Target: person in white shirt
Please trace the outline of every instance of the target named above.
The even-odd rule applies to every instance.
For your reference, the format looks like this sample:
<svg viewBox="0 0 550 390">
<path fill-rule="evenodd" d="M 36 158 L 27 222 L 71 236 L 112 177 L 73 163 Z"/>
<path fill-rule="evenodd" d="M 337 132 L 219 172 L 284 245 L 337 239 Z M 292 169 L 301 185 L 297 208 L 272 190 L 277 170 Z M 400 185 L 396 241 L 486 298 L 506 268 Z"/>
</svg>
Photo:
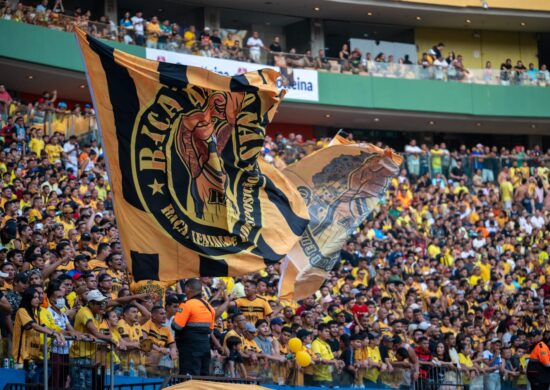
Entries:
<svg viewBox="0 0 550 390">
<path fill-rule="evenodd" d="M 251 37 L 249 37 L 246 44 L 249 49 L 250 57 L 250 58 L 253 62 L 260 63 L 261 49 L 265 47 L 264 46 L 263 42 L 259 37 L 259 33 L 256 31 L 254 31 Z"/>
<path fill-rule="evenodd" d="M 136 43 L 136 45 L 143 46 L 145 43 L 145 39 L 144 32 L 145 22 L 142 16 L 142 11 L 137 11 L 135 17 L 134 15 L 131 19 L 134 28 Z"/>
<path fill-rule="evenodd" d="M 406 145 L 404 150 L 407 156 L 407 165 L 409 173 L 417 177 L 420 173 L 420 160 L 419 156 L 422 152 L 421 148 L 417 144 L 415 139 L 412 139 L 408 145 Z"/>
<path fill-rule="evenodd" d="M 543 216 L 542 217 L 542 212 L 539 210 L 537 210 L 530 220 L 530 223 L 534 228 L 539 229 L 543 228 L 545 225 L 545 220 Z"/>
<path fill-rule="evenodd" d="M 64 159 L 65 165 L 65 169 L 72 168 L 75 175 L 78 174 L 78 166 L 79 146 L 76 136 L 71 136 L 68 142 L 65 143 L 63 147 Z"/>
<path fill-rule="evenodd" d="M 434 76 L 436 80 L 442 80 L 445 78 L 445 74 L 449 65 L 445 59 L 444 60 L 443 56 L 439 56 L 433 63 L 434 69 L 435 69 Z"/>
</svg>

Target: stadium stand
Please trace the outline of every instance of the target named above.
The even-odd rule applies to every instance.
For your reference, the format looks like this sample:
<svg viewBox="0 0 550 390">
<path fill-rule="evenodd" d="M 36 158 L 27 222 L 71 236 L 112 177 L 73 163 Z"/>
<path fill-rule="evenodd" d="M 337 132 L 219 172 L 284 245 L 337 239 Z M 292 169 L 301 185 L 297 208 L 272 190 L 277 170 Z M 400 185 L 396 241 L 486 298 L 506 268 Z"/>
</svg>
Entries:
<svg viewBox="0 0 550 390">
<path fill-rule="evenodd" d="M 317 293 L 297 303 L 278 300 L 277 291 L 282 264 L 272 264 L 256 274 L 241 277 L 201 278 L 202 296 L 217 312 L 212 338 L 210 376 L 280 385 L 420 389 L 477 388 L 528 388 L 526 368 L 532 341 L 550 338 L 550 151 L 537 144 L 506 147 L 500 145 L 427 143 L 412 138 L 399 152 L 405 157 L 401 172 L 391 183 L 381 204 L 348 240 L 341 252 L 341 259 Z M 24 369 L 27 384 L 41 384 L 46 369 L 51 388 L 102 388 L 105 374 L 160 379 L 178 374 L 178 358 L 172 325 L 180 304 L 185 301 L 184 280 L 172 284 L 156 281 L 134 282 L 122 254 L 105 159 L 92 105 L 63 102 L 63 87 L 31 100 L 11 97 L 19 94 L 0 85 L 0 218 L 0 325 L 4 368 Z M 52 4 L 45 0 L 36 6 L 5 4 L 0 10 L 0 18 L 70 32 L 77 26 L 95 36 L 124 43 L 223 59 L 360 75 L 484 83 L 547 86 L 550 75 L 544 63 L 539 68 L 505 59 L 499 69 L 467 70 L 460 55 L 444 58 L 442 42 L 422 53 L 417 63 L 381 53 L 376 56 L 343 46 L 337 59 L 324 56 L 324 52 L 299 54 L 291 47 L 287 54 L 275 38 L 269 46 L 254 32 L 245 42 L 234 36 L 219 37 L 219 30 L 205 28 L 200 34 L 192 24 L 185 28 L 165 20 L 126 12 L 118 23 L 103 16 L 97 22 L 79 8 L 68 16 L 60 0 Z M 280 169 L 329 144 L 331 137 L 308 138 L 299 133 L 277 134 L 266 137 L 261 154 L 264 161 Z M 313 362 L 302 368 L 301 358 Z"/>
</svg>

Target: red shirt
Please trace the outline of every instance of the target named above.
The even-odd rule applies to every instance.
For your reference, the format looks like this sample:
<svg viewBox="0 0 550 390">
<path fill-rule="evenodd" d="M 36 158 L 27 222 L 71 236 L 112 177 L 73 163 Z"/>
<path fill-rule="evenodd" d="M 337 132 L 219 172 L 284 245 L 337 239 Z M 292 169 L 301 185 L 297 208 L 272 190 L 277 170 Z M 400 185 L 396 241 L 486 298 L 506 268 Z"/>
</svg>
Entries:
<svg viewBox="0 0 550 390">
<path fill-rule="evenodd" d="M 368 313 L 368 308 L 366 304 L 364 303 L 360 305 L 356 304 L 354 304 L 352 308 L 352 313 L 354 314 L 358 314 L 359 318 L 360 317 L 363 315 Z"/>
</svg>

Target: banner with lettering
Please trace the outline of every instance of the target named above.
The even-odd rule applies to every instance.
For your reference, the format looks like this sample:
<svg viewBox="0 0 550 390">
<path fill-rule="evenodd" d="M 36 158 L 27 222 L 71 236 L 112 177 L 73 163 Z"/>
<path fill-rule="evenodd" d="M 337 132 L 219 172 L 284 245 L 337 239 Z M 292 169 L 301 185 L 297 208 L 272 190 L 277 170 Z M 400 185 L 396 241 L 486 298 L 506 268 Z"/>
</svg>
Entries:
<svg viewBox="0 0 550 390">
<path fill-rule="evenodd" d="M 397 174 L 402 158 L 390 149 L 382 149 L 370 144 L 354 144 L 338 135 L 329 146 L 311 154 L 286 168 L 283 172 L 297 187 L 305 201 L 309 211 L 310 222 L 299 241 L 292 249 L 285 260 L 279 287 L 279 297 L 288 300 L 298 300 L 314 294 L 327 278 L 329 273 L 340 260 L 340 250 L 347 239 L 368 216 L 378 204 L 393 176 Z"/>
<path fill-rule="evenodd" d="M 146 48 L 146 58 L 158 61 L 184 65 L 201 67 L 216 73 L 228 76 L 233 76 L 266 68 L 273 69 L 282 73 L 286 70 L 282 67 L 276 66 L 269 66 L 261 64 L 219 58 L 200 56 L 165 50 Z M 319 101 L 319 91 L 318 74 L 317 70 L 294 68 L 291 82 L 286 84 L 284 78 L 277 78 L 277 85 L 279 89 L 284 88 L 288 91 L 285 96 L 286 99 L 315 102 Z"/>
<path fill-rule="evenodd" d="M 265 262 L 275 262 L 284 257 L 300 237 L 308 223 L 308 214 L 303 199 L 293 185 L 274 168 L 257 161 L 263 144 L 267 124 L 271 121 L 284 94 L 276 86 L 277 72 L 268 68 L 229 78 L 200 68 L 142 59 L 111 48 L 81 31 L 76 31 L 97 111 L 108 163 L 117 219 L 124 251 L 135 280 L 175 280 L 188 277 L 239 275 L 257 271 L 265 267 Z"/>
</svg>

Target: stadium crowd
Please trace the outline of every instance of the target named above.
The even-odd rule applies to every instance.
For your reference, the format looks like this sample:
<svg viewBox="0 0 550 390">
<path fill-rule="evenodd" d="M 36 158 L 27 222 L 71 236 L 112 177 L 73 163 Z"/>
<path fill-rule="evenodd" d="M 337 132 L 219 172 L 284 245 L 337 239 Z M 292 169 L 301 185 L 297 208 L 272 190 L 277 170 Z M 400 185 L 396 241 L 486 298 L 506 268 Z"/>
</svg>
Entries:
<svg viewBox="0 0 550 390">
<path fill-rule="evenodd" d="M 484 69 L 475 71 L 467 69 L 463 62 L 463 56 L 451 50 L 446 57 L 444 53 L 445 44 L 441 42 L 422 53 L 418 61 L 411 61 L 408 55 L 397 58 L 391 54 L 379 53 L 375 56 L 371 53 L 363 53 L 357 48 L 350 50 L 348 43 L 343 44 L 337 58 L 330 58 L 322 49 L 317 53 L 312 53 L 310 49 L 304 53 L 297 53 L 295 48 L 283 48 L 280 37 L 276 36 L 269 45 L 265 44 L 257 31 L 253 31 L 247 36 L 237 31 L 222 31 L 206 27 L 199 32 L 193 24 L 185 27 L 167 19 L 161 20 L 156 16 L 145 18 L 141 10 L 135 13 L 125 12 L 118 23 L 107 16 L 102 16 L 96 21 L 91 20 L 91 12 L 78 8 L 71 12 L 65 10 L 62 0 L 41 0 L 36 7 L 6 1 L 0 8 L 0 19 L 10 20 L 43 26 L 64 31 L 73 31 L 76 26 L 97 37 L 157 49 L 175 51 L 201 56 L 273 65 L 281 67 L 302 68 L 390 77 L 461 81 L 468 82 L 547 86 L 550 82 L 550 73 L 544 63 L 538 70 L 532 62 L 526 67 L 519 59 L 514 66 L 511 59 L 506 59 L 496 70 L 488 60 Z"/>
<path fill-rule="evenodd" d="M 202 278 L 202 297 L 216 309 L 216 325 L 212 333 L 210 374 L 300 385 L 383 385 L 408 389 L 413 383 L 427 389 L 434 380 L 471 386 L 526 388 L 526 358 L 534 341 L 550 338 L 549 181 L 550 150 L 545 153 L 538 147 L 509 149 L 477 145 L 449 150 L 444 143 L 429 146 L 412 141 L 406 146 L 403 170 L 391 183 L 380 207 L 367 219 L 341 250 L 341 260 L 316 294 L 297 303 L 281 301 L 276 297 L 281 264 L 271 264 L 257 274 L 234 278 Z M 29 383 L 42 380 L 44 335 L 53 340 L 49 361 L 54 362 L 51 377 L 53 388 L 90 388 L 91 376 L 84 371 L 65 371 L 58 367 L 113 358 L 117 373 L 157 377 L 177 370 L 177 352 L 171 324 L 185 295 L 181 280 L 173 285 L 156 281 L 133 281 L 121 250 L 103 151 L 96 141 L 82 142 L 61 132 L 45 134 L 39 112 L 68 110 L 67 104 L 56 101 L 57 93 L 47 93 L 34 105 L 15 104 L 2 86 L 0 96 L 9 116 L 2 121 L 0 160 L 1 181 L 0 206 L 0 325 L 4 357 L 13 359 L 14 366 L 25 369 Z M 279 169 L 328 144 L 329 139 L 305 140 L 300 134 L 280 135 L 266 138 L 262 154 L 264 159 Z M 312 363 L 302 368 L 297 360 L 295 337 L 301 341 L 300 350 L 308 354 Z M 115 343 L 117 349 L 109 354 L 97 342 Z M 82 115 L 93 115 L 93 107 L 86 106 Z"/>
</svg>

